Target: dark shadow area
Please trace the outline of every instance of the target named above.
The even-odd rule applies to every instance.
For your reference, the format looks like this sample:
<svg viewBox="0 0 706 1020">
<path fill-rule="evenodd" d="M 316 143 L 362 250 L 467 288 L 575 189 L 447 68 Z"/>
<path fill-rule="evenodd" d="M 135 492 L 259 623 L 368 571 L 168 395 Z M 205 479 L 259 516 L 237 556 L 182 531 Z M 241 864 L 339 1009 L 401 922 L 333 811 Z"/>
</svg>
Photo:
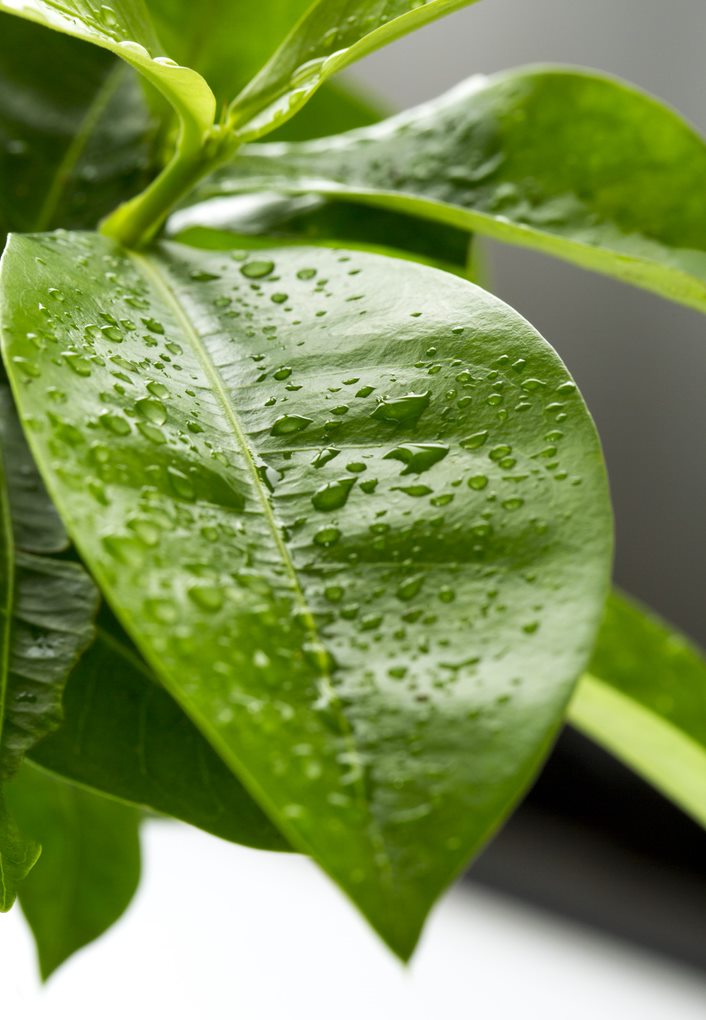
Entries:
<svg viewBox="0 0 706 1020">
<path fill-rule="evenodd" d="M 569 728 L 562 735 L 553 754 L 525 802 L 472 867 L 468 879 L 515 896 L 528 903 L 591 926 L 706 971 L 706 832 L 619 762 Z"/>
</svg>

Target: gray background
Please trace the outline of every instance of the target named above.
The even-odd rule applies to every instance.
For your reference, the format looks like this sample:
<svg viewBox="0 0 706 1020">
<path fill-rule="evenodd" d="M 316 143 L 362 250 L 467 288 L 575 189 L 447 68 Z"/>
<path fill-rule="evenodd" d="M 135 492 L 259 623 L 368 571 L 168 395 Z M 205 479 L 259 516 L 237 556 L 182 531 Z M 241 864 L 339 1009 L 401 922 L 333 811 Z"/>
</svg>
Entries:
<svg viewBox="0 0 706 1020">
<path fill-rule="evenodd" d="M 706 446 L 706 317 L 646 293 L 524 250 L 489 244 L 494 290 L 529 319 L 559 351 L 576 378 L 596 420 L 605 447 L 616 510 L 617 532 L 616 580 L 706 645 L 706 621 L 702 609 L 706 578 L 703 508 L 706 504 L 706 472 L 703 453 Z M 622 76 L 664 98 L 700 128 L 706 131 L 706 6 L 694 0 L 595 0 L 582 4 L 559 0 L 484 0 L 396 42 L 357 65 L 353 76 L 400 109 L 433 97 L 470 74 L 547 61 L 591 66 Z"/>
</svg>

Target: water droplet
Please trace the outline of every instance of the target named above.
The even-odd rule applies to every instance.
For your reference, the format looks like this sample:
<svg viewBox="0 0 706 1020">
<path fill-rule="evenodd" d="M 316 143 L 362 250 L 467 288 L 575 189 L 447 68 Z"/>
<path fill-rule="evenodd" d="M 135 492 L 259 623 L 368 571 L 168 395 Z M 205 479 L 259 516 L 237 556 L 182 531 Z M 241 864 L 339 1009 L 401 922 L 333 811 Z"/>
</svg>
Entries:
<svg viewBox="0 0 706 1020">
<path fill-rule="evenodd" d="M 83 377 L 87 377 L 91 375 L 91 367 L 87 359 L 78 353 L 73 351 L 62 352 L 62 357 L 70 369 L 77 375 Z"/>
<path fill-rule="evenodd" d="M 166 399 L 169 395 L 169 390 L 164 384 L 158 381 L 152 381 L 147 384 L 147 389 L 155 398 L 162 399 Z"/>
<path fill-rule="evenodd" d="M 223 604 L 223 594 L 220 588 L 211 584 L 199 584 L 191 586 L 188 590 L 188 596 L 198 607 L 208 612 L 214 612 L 220 609 Z"/>
<path fill-rule="evenodd" d="M 461 441 L 460 442 L 461 447 L 467 450 L 472 450 L 477 449 L 484 445 L 488 437 L 488 430 L 483 430 L 470 435 Z"/>
<path fill-rule="evenodd" d="M 312 497 L 312 502 L 316 510 L 327 512 L 342 508 L 345 504 L 356 481 L 356 478 L 342 478 L 319 487 Z"/>
<path fill-rule="evenodd" d="M 340 530 L 335 527 L 328 527 L 320 530 L 315 534 L 314 539 L 315 544 L 326 547 L 334 546 L 339 541 L 341 534 Z"/>
<path fill-rule="evenodd" d="M 167 474 L 173 490 L 177 496 L 187 500 L 192 500 L 195 495 L 195 491 L 194 486 L 190 478 L 181 471 L 170 465 L 167 469 Z"/>
<path fill-rule="evenodd" d="M 474 490 L 479 491 L 485 489 L 488 484 L 488 478 L 484 475 L 476 475 L 468 479 L 468 487 Z"/>
<path fill-rule="evenodd" d="M 109 431 L 118 436 L 126 436 L 132 431 L 129 423 L 123 416 L 108 412 L 103 412 L 100 416 L 100 423 Z"/>
<path fill-rule="evenodd" d="M 270 431 L 270 435 L 277 436 L 295 434 L 301 432 L 305 429 L 312 423 L 312 419 L 299 415 L 284 415 L 278 418 L 273 424 Z"/>
<path fill-rule="evenodd" d="M 335 448 L 330 447 L 324 449 L 317 453 L 312 463 L 313 466 L 318 469 L 324 466 L 340 454 L 341 451 Z"/>
<path fill-rule="evenodd" d="M 190 272 L 191 279 L 198 282 L 208 282 L 220 279 L 220 275 L 204 270 L 196 269 Z"/>
<path fill-rule="evenodd" d="M 399 491 L 411 497 L 419 498 L 420 497 L 431 494 L 433 490 L 428 485 L 418 484 L 417 485 L 393 487 L 393 491 Z"/>
<path fill-rule="evenodd" d="M 423 574 L 418 574 L 406 579 L 400 583 L 396 591 L 396 596 L 403 601 L 409 601 L 417 595 L 423 586 L 425 578 Z"/>
<path fill-rule="evenodd" d="M 266 277 L 274 271 L 275 265 L 271 260 L 260 259 L 251 261 L 244 264 L 241 268 L 241 273 L 246 277 L 252 279 L 258 279 Z"/>
<path fill-rule="evenodd" d="M 401 462 L 406 466 L 400 474 L 405 475 L 412 473 L 421 474 L 446 457 L 449 451 L 449 447 L 443 444 L 433 443 L 425 444 L 402 444 L 384 455 L 384 459 L 393 459 Z"/>
<path fill-rule="evenodd" d="M 386 397 L 382 399 L 372 413 L 373 418 L 391 424 L 399 424 L 416 421 L 429 405 L 431 397 L 430 390 L 420 394 L 411 393 L 398 397 Z"/>
<path fill-rule="evenodd" d="M 167 412 L 165 406 L 159 399 L 153 398 L 142 398 L 136 402 L 136 408 L 140 415 L 157 426 L 164 424 L 167 418 Z"/>
<path fill-rule="evenodd" d="M 488 455 L 491 460 L 496 461 L 501 461 L 512 452 L 512 446 L 501 444 L 491 450 Z"/>
<path fill-rule="evenodd" d="M 141 318 L 145 327 L 152 332 L 159 335 L 164 335 L 165 331 L 164 326 L 158 321 L 151 317 Z"/>
</svg>

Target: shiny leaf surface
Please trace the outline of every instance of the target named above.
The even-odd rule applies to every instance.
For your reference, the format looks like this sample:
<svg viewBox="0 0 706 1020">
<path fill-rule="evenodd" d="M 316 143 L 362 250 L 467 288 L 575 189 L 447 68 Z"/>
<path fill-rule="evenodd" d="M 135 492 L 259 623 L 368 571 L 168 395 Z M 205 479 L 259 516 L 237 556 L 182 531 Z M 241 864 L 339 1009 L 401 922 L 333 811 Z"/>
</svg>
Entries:
<svg viewBox="0 0 706 1020">
<path fill-rule="evenodd" d="M 91 234 L 12 238 L 2 266 L 4 351 L 33 450 L 64 521 L 122 623 L 166 686 L 294 846 L 312 855 L 350 895 L 397 953 L 408 957 L 431 904 L 510 809 L 547 749 L 590 649 L 605 594 L 611 549 L 610 514 L 602 458 L 593 427 L 568 372 L 534 329 L 500 301 L 456 277 L 397 260 L 311 248 L 216 254 L 171 245 L 137 256 Z M 29 341 L 39 298 L 54 286 L 65 300 L 43 317 L 43 343 Z M 66 398 L 48 410 L 44 395 L 51 386 Z"/>
<path fill-rule="evenodd" d="M 42 844 L 42 853 L 38 862 L 20 886 L 19 899 L 36 941 L 41 974 L 45 980 L 72 954 L 99 936 L 119 918 L 130 902 L 138 884 L 140 872 L 140 854 L 138 830 L 139 814 L 135 809 L 97 795 L 60 780 L 30 765 L 24 765 L 7 790 L 8 800 L 23 829 Z"/>
<path fill-rule="evenodd" d="M 323 141 L 299 144 L 250 146 L 197 193 L 195 200 L 250 190 L 317 193 L 391 207 L 552 254 L 643 287 L 702 310 L 706 309 L 706 203 L 703 196 L 706 150 L 703 139 L 671 109 L 625 83 L 596 73 L 539 67 L 472 79 L 435 101 L 371 127 Z"/>
<path fill-rule="evenodd" d="M 702 653 L 681 634 L 650 612 L 623 596 L 615 594 L 610 598 L 587 676 L 583 678 L 570 705 L 569 718 L 573 724 L 631 767 L 700 822 L 706 826 L 706 662 Z"/>
<path fill-rule="evenodd" d="M 240 140 L 249 140 L 271 131 L 294 114 L 329 77 L 363 56 L 405 34 L 474 1 L 470 0 L 394 0 L 359 0 L 354 5 L 347 0 L 318 0 L 306 12 L 268 62 L 231 105 L 231 122 Z"/>
<path fill-rule="evenodd" d="M 69 678 L 64 695 L 62 725 L 31 751 L 31 759 L 61 776 L 98 791 L 180 819 L 230 841 L 269 850 L 289 849 L 285 840 L 150 671 L 125 639 L 99 627 L 95 642 L 82 657 Z"/>
</svg>

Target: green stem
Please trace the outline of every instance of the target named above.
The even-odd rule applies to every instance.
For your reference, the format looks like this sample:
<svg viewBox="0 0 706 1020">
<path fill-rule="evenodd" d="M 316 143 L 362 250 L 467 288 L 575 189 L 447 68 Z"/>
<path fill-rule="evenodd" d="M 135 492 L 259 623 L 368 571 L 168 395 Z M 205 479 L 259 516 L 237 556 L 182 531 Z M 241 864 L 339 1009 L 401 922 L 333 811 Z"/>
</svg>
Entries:
<svg viewBox="0 0 706 1020">
<path fill-rule="evenodd" d="M 140 194 L 121 205 L 101 223 L 100 229 L 103 234 L 116 240 L 128 248 L 139 248 L 152 241 L 161 228 L 166 218 L 182 197 L 190 191 L 198 180 L 213 167 L 214 161 L 206 155 L 204 149 L 188 154 L 178 152 L 154 181 Z"/>
</svg>

